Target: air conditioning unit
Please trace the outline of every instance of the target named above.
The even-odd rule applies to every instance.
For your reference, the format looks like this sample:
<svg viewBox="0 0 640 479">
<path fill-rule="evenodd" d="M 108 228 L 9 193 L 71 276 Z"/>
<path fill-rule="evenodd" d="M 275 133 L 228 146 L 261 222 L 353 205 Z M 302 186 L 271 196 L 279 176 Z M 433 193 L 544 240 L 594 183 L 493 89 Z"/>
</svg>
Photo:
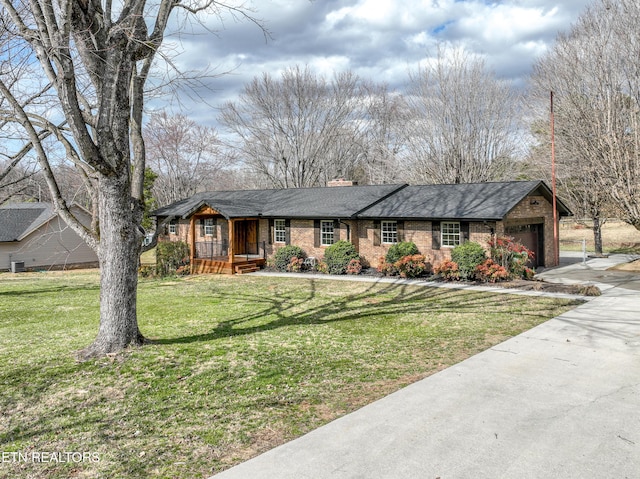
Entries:
<svg viewBox="0 0 640 479">
<path fill-rule="evenodd" d="M 12 261 L 11 264 L 11 272 L 14 273 L 25 272 L 26 270 L 24 261 Z"/>
</svg>

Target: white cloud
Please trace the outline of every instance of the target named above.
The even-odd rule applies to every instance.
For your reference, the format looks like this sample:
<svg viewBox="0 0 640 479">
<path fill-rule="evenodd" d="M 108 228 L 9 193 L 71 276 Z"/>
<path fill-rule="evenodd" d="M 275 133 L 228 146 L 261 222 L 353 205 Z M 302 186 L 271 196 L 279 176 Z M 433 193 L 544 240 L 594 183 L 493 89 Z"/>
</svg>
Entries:
<svg viewBox="0 0 640 479">
<path fill-rule="evenodd" d="M 211 63 L 220 72 L 233 69 L 233 74 L 212 80 L 209 104 L 216 104 L 235 98 L 248 81 L 265 71 L 276 75 L 287 67 L 307 64 L 318 73 L 331 76 L 334 71 L 350 69 L 366 79 L 386 82 L 393 87 L 401 88 L 406 84 L 409 71 L 414 70 L 422 59 L 434 56 L 435 45 L 440 42 L 450 42 L 484 56 L 488 64 L 501 76 L 521 82 L 535 60 L 553 41 L 560 29 L 568 29 L 591 0 L 568 0 L 561 3 L 549 0 L 496 0 L 492 2 L 481 0 L 273 0 L 253 3 L 257 9 L 256 16 L 265 20 L 273 38 L 266 42 L 259 28 L 249 22 L 226 21 L 223 30 L 214 14 L 204 19 L 211 29 L 217 30 L 217 36 L 193 28 L 197 35 L 182 36 L 181 53 L 175 60 L 180 67 L 190 71 Z M 206 107 L 196 102 L 189 107 L 195 112 Z"/>
<path fill-rule="evenodd" d="M 463 36 L 481 39 L 483 43 L 491 45 L 499 44 L 504 48 L 525 38 L 542 35 L 551 28 L 555 29 L 557 22 L 558 7 L 547 10 L 540 7 L 522 7 L 502 4 L 498 5 L 485 6 L 474 10 L 473 14 L 460 19 L 458 23 L 459 30 Z"/>
</svg>

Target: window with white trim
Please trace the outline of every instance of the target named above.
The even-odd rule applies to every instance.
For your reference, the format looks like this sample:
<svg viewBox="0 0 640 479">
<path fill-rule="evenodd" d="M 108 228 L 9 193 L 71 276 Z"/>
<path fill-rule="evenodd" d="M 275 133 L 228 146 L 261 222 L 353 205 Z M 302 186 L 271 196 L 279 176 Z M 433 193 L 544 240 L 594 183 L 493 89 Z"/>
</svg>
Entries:
<svg viewBox="0 0 640 479">
<path fill-rule="evenodd" d="M 169 234 L 177 234 L 178 224 L 177 220 L 173 219 L 175 220 L 170 220 L 168 227 Z"/>
<path fill-rule="evenodd" d="M 397 221 L 381 221 L 381 240 L 383 244 L 394 244 L 398 242 L 397 225 Z"/>
<path fill-rule="evenodd" d="M 286 243 L 286 220 L 282 219 L 274 219 L 274 243 Z"/>
<path fill-rule="evenodd" d="M 214 219 L 212 218 L 205 218 L 204 221 L 204 235 L 207 236 L 214 236 Z"/>
<path fill-rule="evenodd" d="M 445 247 L 454 247 L 461 244 L 460 222 L 441 222 L 441 245 Z"/>
<path fill-rule="evenodd" d="M 328 246 L 334 243 L 334 221 L 327 221 L 323 220 L 320 225 L 321 239 L 321 246 Z"/>
</svg>

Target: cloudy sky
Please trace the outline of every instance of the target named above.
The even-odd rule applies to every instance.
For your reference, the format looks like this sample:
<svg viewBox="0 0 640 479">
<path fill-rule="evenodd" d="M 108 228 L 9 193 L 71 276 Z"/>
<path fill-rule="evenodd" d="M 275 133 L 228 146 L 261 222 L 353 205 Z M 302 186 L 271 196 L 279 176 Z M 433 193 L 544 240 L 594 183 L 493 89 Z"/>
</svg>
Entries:
<svg viewBox="0 0 640 479">
<path fill-rule="evenodd" d="M 237 99 L 242 87 L 254 77 L 264 72 L 276 74 L 293 65 L 308 65 L 316 72 L 331 76 L 334 71 L 352 70 L 364 78 L 387 83 L 391 88 L 402 90 L 407 81 L 409 71 L 414 71 L 421 62 L 434 55 L 437 43 L 449 42 L 485 57 L 487 65 L 501 77 L 513 80 L 521 86 L 534 61 L 554 40 L 559 31 L 567 31 L 592 0 L 495 0 L 252 0 L 253 16 L 262 20 L 272 36 L 267 41 L 258 26 L 246 21 L 237 21 L 227 15 L 222 20 L 212 15 L 203 18 L 204 23 L 217 34 L 202 32 L 192 25 L 188 28 L 191 34 L 168 38 L 168 45 L 177 52 L 174 61 L 182 71 L 198 71 L 209 64 L 217 73 L 232 72 L 206 82 L 211 90 L 198 90 L 204 101 L 213 106 Z M 215 124 L 215 112 L 201 100 L 193 101 L 181 94 L 182 109 L 198 122 Z"/>
</svg>

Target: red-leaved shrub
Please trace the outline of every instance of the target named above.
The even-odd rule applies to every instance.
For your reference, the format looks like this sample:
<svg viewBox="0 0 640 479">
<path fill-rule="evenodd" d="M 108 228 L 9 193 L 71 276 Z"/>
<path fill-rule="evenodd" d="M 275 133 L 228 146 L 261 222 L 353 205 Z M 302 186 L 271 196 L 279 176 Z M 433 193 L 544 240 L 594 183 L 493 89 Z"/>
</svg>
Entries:
<svg viewBox="0 0 640 479">
<path fill-rule="evenodd" d="M 442 277 L 443 279 L 451 281 L 452 280 L 460 280 L 460 274 L 458 265 L 456 262 L 449 260 L 444 260 L 440 265 L 435 268 L 434 272 Z"/>
<path fill-rule="evenodd" d="M 502 266 L 496 263 L 492 259 L 488 259 L 481 264 L 477 266 L 475 273 L 476 279 L 480 281 L 487 282 L 496 283 L 494 282 L 505 280 L 509 278 L 509 274 L 507 270 Z"/>
</svg>

